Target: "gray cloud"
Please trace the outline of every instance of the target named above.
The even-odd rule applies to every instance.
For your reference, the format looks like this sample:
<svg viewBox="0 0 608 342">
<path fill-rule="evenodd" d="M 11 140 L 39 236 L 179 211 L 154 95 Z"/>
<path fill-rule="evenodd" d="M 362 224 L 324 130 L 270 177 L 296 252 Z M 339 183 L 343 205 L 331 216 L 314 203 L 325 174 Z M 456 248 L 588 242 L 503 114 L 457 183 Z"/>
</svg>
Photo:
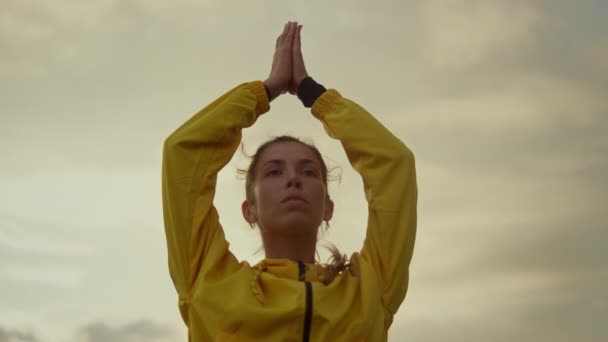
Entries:
<svg viewBox="0 0 608 342">
<path fill-rule="evenodd" d="M 38 219 L 0 213 L 0 260 L 4 263 L 18 263 L 24 265 L 50 266 L 59 264 L 68 265 L 74 265 L 86 260 L 92 253 L 92 245 L 89 239 L 92 233 L 85 230 L 80 225 L 45 222 Z M 105 228 L 100 225 L 91 224 L 88 229 L 92 231 Z"/>
<path fill-rule="evenodd" d="M 602 115 L 588 123 L 577 124 L 566 118 L 557 116 L 548 120 L 546 127 L 536 129 L 532 128 L 514 127 L 510 130 L 489 130 L 464 124 L 457 127 L 426 124 L 413 132 L 408 138 L 414 141 L 423 141 L 425 135 L 432 129 L 432 135 L 442 140 L 437 144 L 419 144 L 416 149 L 417 154 L 426 162 L 436 165 L 448 166 L 455 172 L 501 176 L 505 178 L 536 179 L 546 182 L 560 180 L 598 188 L 606 189 L 608 183 L 604 175 L 608 170 L 608 162 L 604 157 L 608 152 L 608 140 L 602 132 L 608 130 L 608 116 Z"/>
<path fill-rule="evenodd" d="M 65 224 L 54 224 L 29 218 L 1 213 L 0 218 L 0 281 L 1 285 L 0 300 L 8 311 L 29 310 L 34 312 L 42 306 L 52 303 L 57 298 L 66 298 L 73 295 L 73 286 L 78 283 L 84 271 L 83 264 L 91 262 L 91 249 L 92 243 L 86 241 L 87 234 L 76 227 Z"/>
<path fill-rule="evenodd" d="M 494 341 L 499 342 L 516 341 L 561 342 L 580 341 L 597 342 L 604 341 L 607 333 L 603 319 L 606 315 L 606 304 L 594 305 L 598 299 L 596 291 L 601 290 L 596 286 L 590 286 L 585 288 L 580 288 L 581 292 L 569 294 L 565 291 L 561 294 L 559 299 L 551 299 L 540 291 L 524 298 L 506 298 L 512 303 L 506 303 L 482 314 L 485 319 L 475 320 L 463 318 L 454 318 L 442 320 L 419 320 L 413 319 L 391 329 L 389 336 L 407 336 L 411 338 L 432 342 L 436 342 L 448 340 L 457 342 L 474 341 Z M 581 300 L 585 305 L 581 306 Z"/>
<path fill-rule="evenodd" d="M 40 341 L 33 332 L 29 331 L 25 332 L 17 330 L 11 329 L 7 329 L 1 326 L 0 327 L 0 342 L 38 342 Z"/>
<path fill-rule="evenodd" d="M 69 312 L 80 310 L 78 305 L 96 306 L 99 311 L 112 310 L 112 305 L 123 305 L 119 293 L 130 292 L 130 304 L 144 311 L 161 303 L 173 300 L 173 292 L 167 270 L 162 228 L 158 225 L 153 227 L 133 223 L 120 225 L 87 223 L 83 224 L 53 224 L 11 215 L 0 215 L 0 260 L 0 300 L 7 312 L 27 312 L 44 320 L 49 311 L 60 310 Z M 40 310 L 42 306 L 48 311 Z M 91 296 L 91 290 L 96 294 Z M 105 298 L 101 303 L 99 298 Z"/>
<path fill-rule="evenodd" d="M 36 77 L 34 83 L 19 85 L 23 77 L 16 78 L 5 90 L 9 95 L 6 111 L 24 112 L 47 124 L 42 130 L 33 129 L 36 137 L 47 140 L 44 146 L 33 148 L 31 161 L 51 155 L 58 163 L 85 163 L 93 167 L 101 166 L 105 168 L 154 167 L 160 158 L 160 143 L 174 125 L 166 117 L 168 113 L 186 113 L 196 111 L 199 105 L 188 106 L 176 104 L 176 90 L 197 96 L 197 75 L 213 75 L 211 58 L 203 47 L 218 48 L 231 57 L 230 49 L 207 32 L 206 20 L 196 20 L 198 29 L 185 24 L 189 19 L 174 22 L 173 14 L 188 9 L 188 13 L 205 10 L 207 14 L 230 10 L 226 7 L 182 2 L 167 9 L 161 5 L 130 1 L 68 7 L 64 9 L 9 7 L 8 13 L 45 25 L 64 25 L 56 39 L 60 42 L 73 44 L 70 60 L 56 60 L 48 56 L 61 47 L 56 44 L 34 54 L 42 60 L 34 64 L 50 68 L 47 77 Z M 526 95 L 521 92 L 513 93 L 530 73 L 555 75 L 586 87 L 581 92 L 594 91 L 608 76 L 599 74 L 580 51 L 591 47 L 599 37 L 586 36 L 576 42 L 582 49 L 564 49 L 557 37 L 579 37 L 583 29 L 564 25 L 557 12 L 581 19 L 589 10 L 584 6 L 541 2 L 512 4 L 501 1 L 483 2 L 461 1 L 446 7 L 435 4 L 423 6 L 404 3 L 390 11 L 352 6 L 329 8 L 329 12 L 339 13 L 342 18 L 335 24 L 343 36 L 323 58 L 329 65 L 340 62 L 340 75 L 352 74 L 364 79 L 371 78 L 383 79 L 383 92 L 371 98 L 353 93 L 354 99 L 382 114 L 392 108 L 403 108 L 404 100 L 408 104 L 402 113 L 408 114 L 409 104 L 437 102 L 437 98 L 448 99 L 469 99 L 473 104 L 487 94 L 509 92 L 517 99 Z M 526 143 L 509 127 L 496 133 L 453 131 L 461 141 L 451 146 L 465 150 L 421 151 L 451 163 L 454 155 L 471 152 L 471 159 L 483 161 L 475 152 L 494 154 L 488 147 L 509 143 L 508 138 Z M 546 114 L 555 108 L 536 108 L 546 121 L 565 115 L 577 116 L 586 108 L 578 105 L 593 99 L 573 99 L 567 106 L 568 113 Z M 477 50 L 474 62 L 433 66 L 428 55 L 458 62 L 471 50 Z M 344 78 L 311 57 L 311 64 L 326 73 L 326 85 L 331 86 L 331 80 Z M 538 88 L 547 84 L 527 84 L 529 97 L 541 97 L 544 104 L 553 100 Z M 361 68 L 358 58 L 343 58 L 347 55 L 361 56 L 372 63 L 381 63 L 384 68 Z M 95 121 L 96 139 L 83 139 L 82 132 L 88 132 L 91 120 Z M 306 41 L 313 56 L 326 42 Z M 19 103 L 23 93 L 30 93 L 37 98 L 36 103 Z M 558 100 L 572 89 L 549 89 Z M 481 140 L 490 142 L 484 150 L 467 148 Z M 59 140 L 52 133 L 65 129 L 68 124 L 72 129 Z M 383 40 L 368 36 L 370 27 L 383 34 Z M 9 160 L 24 163 L 8 149 L 3 153 Z M 251 59 L 263 69 L 263 54 L 255 54 Z M 446 41 L 446 34 L 464 29 L 462 35 Z M 84 14 L 94 19 L 88 27 L 80 21 Z M 17 128 L 6 133 L 17 137 L 27 133 Z M 590 28 L 602 18 L 594 15 L 585 27 Z M 370 41 L 363 52 L 356 42 L 362 39 Z M 59 75 L 64 82 L 47 84 L 47 80 Z M 491 111 L 503 101 L 499 98 L 485 109 Z M 442 125 L 435 122 L 433 128 L 437 135 L 442 134 Z M 48 107 L 54 108 L 52 120 L 43 114 Z M 400 16 L 408 20 L 387 20 L 387 15 Z M 146 132 L 141 132 L 141 123 L 144 119 L 149 125 Z M 507 99 L 503 105 L 522 111 Z M 418 137 L 405 127 L 399 131 Z M 8 123 L 18 123 L 23 118 L 12 118 Z M 465 106 L 453 110 L 472 110 Z M 602 101 L 599 93 L 594 102 Z M 27 46 L 38 46 L 36 40 Z M 131 138 L 138 131 L 138 139 Z M 594 84 L 587 75 L 597 80 Z"/>
<path fill-rule="evenodd" d="M 479 278 L 508 275 L 522 276 L 538 274 L 552 278 L 552 286 L 577 286 L 585 283 L 592 284 L 608 281 L 608 266 L 605 262 L 605 253 L 604 242 L 608 237 L 608 232 L 605 228 L 608 217 L 606 213 L 589 210 L 588 212 L 563 218 L 557 216 L 537 222 L 532 221 L 521 223 L 497 224 L 487 228 L 487 232 L 480 232 L 479 243 L 465 259 L 461 260 L 462 267 L 457 269 L 446 269 L 434 274 L 427 274 L 427 281 L 436 283 L 457 285 L 474 282 Z M 449 259 L 451 255 L 444 255 Z"/>
<path fill-rule="evenodd" d="M 70 341 L 77 342 L 163 342 L 174 341 L 176 337 L 175 332 L 168 326 L 151 321 L 142 319 L 142 320 L 133 321 L 119 326 L 112 326 L 102 322 L 96 322 L 85 324 L 78 329 Z M 49 340 L 44 338 L 38 338 L 34 332 L 30 331 L 25 332 L 0 326 L 0 342 L 44 342 Z"/>
<path fill-rule="evenodd" d="M 569 274 L 570 278 L 563 281 L 575 285 L 577 279 L 582 281 L 598 279 L 608 275 L 608 265 L 605 261 L 605 242 L 608 238 L 608 230 L 606 230 L 607 214 L 590 211 L 564 220 L 558 220 L 525 224 L 514 227 L 505 227 L 495 237 L 495 243 L 490 244 L 480 251 L 484 257 L 478 257 L 477 262 L 481 268 L 475 269 L 486 272 L 493 270 L 497 272 L 509 271 L 509 269 L 525 271 L 546 271 L 559 273 L 562 278 Z M 506 239 L 511 234 L 516 234 L 520 239 Z"/>
<path fill-rule="evenodd" d="M 606 263 L 605 241 L 608 237 L 606 226 L 608 219 L 606 212 L 591 209 L 578 215 L 561 218 L 557 215 L 544 221 L 501 224 L 454 232 L 454 240 L 446 227 L 443 238 L 451 240 L 451 244 L 433 252 L 440 259 L 424 260 L 427 255 L 415 255 L 412 287 L 401 319 L 391 333 L 422 338 L 427 341 L 441 341 L 447 338 L 456 341 L 485 340 L 498 341 L 603 341 L 608 333 L 604 323 L 608 308 L 608 299 L 603 293 L 608 284 L 608 267 Z M 430 317 L 415 314 L 416 310 L 433 312 Z M 421 307 L 421 303 L 431 305 L 432 309 Z M 428 295 L 433 298 L 419 298 Z"/>
<path fill-rule="evenodd" d="M 78 334 L 78 340 L 85 342 L 148 342 L 168 341 L 173 335 L 172 330 L 165 326 L 145 320 L 140 320 L 117 327 L 111 327 L 104 323 L 100 322 L 88 324 L 80 328 Z"/>
<path fill-rule="evenodd" d="M 604 277 L 601 282 L 593 282 L 588 279 L 581 279 L 581 283 L 574 286 L 557 286 L 526 291 L 507 290 L 497 291 L 496 295 L 502 297 L 501 301 L 495 302 L 487 309 L 479 311 L 472 317 L 458 312 L 468 310 L 466 302 L 461 306 L 438 305 L 434 307 L 436 318 L 424 318 L 414 317 L 400 321 L 390 331 L 390 336 L 407 336 L 414 339 L 423 339 L 430 342 L 437 342 L 449 339 L 457 342 L 486 340 L 491 341 L 537 341 L 544 342 L 557 341 L 561 342 L 578 341 L 598 342 L 603 341 L 608 333 L 604 323 L 608 307 L 606 300 L 601 294 L 608 278 Z M 457 296 L 474 286 L 477 288 L 478 298 L 473 297 L 468 305 L 476 307 L 480 305 L 475 300 L 482 300 L 489 290 L 481 288 L 472 281 L 465 285 L 455 287 L 448 282 L 445 287 L 453 287 L 450 295 Z"/>
</svg>

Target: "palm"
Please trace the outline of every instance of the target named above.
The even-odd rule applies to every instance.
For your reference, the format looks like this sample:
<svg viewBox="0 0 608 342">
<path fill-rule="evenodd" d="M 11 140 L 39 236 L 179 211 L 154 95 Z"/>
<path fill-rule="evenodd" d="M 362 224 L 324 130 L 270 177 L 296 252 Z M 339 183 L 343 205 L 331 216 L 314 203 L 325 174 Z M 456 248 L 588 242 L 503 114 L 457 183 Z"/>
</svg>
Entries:
<svg viewBox="0 0 608 342">
<path fill-rule="evenodd" d="M 296 95 L 300 84 L 304 78 L 308 76 L 304 63 L 301 47 L 301 36 L 300 34 L 302 26 L 299 26 L 296 31 L 293 43 L 292 54 L 292 70 L 291 81 L 289 85 L 289 92 L 294 95 Z"/>
<path fill-rule="evenodd" d="M 271 89 L 273 98 L 288 91 L 292 94 L 296 95 L 300 84 L 308 75 L 304 63 L 301 48 L 301 44 L 300 33 L 302 26 L 298 26 L 297 22 L 285 24 L 284 30 L 281 35 L 277 38 L 270 75 L 265 82 Z"/>
<path fill-rule="evenodd" d="M 292 66 L 292 51 L 293 41 L 296 29 L 297 28 L 295 22 L 286 24 L 282 33 L 276 40 L 275 51 L 270 74 L 266 82 L 272 87 L 271 91 L 274 98 L 275 97 L 286 92 L 288 89 L 291 82 Z"/>
<path fill-rule="evenodd" d="M 289 52 L 281 49 L 277 48 L 273 60 L 271 72 L 271 76 L 275 81 L 280 89 L 281 94 L 286 92 L 286 90 L 291 82 L 291 77 L 292 61 L 288 56 Z"/>
</svg>

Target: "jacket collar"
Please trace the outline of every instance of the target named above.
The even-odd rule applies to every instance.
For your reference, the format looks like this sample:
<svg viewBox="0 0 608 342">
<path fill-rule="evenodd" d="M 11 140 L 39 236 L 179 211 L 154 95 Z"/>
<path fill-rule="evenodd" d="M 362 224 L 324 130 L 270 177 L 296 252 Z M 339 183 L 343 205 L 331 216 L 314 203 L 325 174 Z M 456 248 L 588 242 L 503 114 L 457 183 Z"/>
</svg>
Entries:
<svg viewBox="0 0 608 342">
<path fill-rule="evenodd" d="M 280 259 L 266 258 L 255 265 L 254 268 L 262 268 L 260 272 L 267 272 L 280 278 L 286 279 L 299 280 L 300 270 L 299 266 L 300 262 L 282 258 Z M 321 275 L 324 270 L 322 265 L 318 263 L 303 263 L 305 267 L 305 281 L 320 281 L 322 277 Z"/>
</svg>

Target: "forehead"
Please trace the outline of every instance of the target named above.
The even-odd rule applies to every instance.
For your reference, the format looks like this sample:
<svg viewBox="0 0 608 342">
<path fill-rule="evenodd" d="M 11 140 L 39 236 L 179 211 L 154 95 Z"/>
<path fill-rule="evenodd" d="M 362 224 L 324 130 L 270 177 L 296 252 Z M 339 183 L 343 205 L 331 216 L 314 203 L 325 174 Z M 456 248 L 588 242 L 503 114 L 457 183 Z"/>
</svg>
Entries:
<svg viewBox="0 0 608 342">
<path fill-rule="evenodd" d="M 318 159 L 310 148 L 302 144 L 295 142 L 282 142 L 280 143 L 275 143 L 267 147 L 263 152 L 260 158 L 260 165 L 264 165 L 271 160 L 283 160 L 287 163 L 296 163 L 300 160 L 305 159 L 309 159 L 313 160 L 315 164 L 319 164 Z"/>
</svg>

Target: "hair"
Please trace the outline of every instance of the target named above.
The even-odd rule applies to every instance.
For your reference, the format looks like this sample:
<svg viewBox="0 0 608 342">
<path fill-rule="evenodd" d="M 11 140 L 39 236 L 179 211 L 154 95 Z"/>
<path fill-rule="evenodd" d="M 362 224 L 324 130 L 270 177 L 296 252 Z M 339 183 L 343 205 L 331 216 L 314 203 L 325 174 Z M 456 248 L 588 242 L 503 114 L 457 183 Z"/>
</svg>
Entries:
<svg viewBox="0 0 608 342">
<path fill-rule="evenodd" d="M 272 144 L 284 142 L 296 142 L 308 147 L 314 154 L 321 164 L 322 172 L 322 179 L 327 191 L 327 199 L 330 199 L 328 188 L 328 179 L 335 180 L 331 176 L 331 171 L 341 167 L 335 167 L 329 171 L 320 152 L 313 143 L 307 143 L 295 137 L 287 135 L 283 135 L 272 138 L 260 145 L 252 156 L 247 155 L 244 149 L 244 144 L 241 144 L 241 152 L 251 161 L 247 169 L 237 168 L 237 173 L 242 176 L 246 176 L 245 181 L 245 186 L 246 200 L 251 203 L 255 203 L 254 192 L 255 173 L 256 167 L 263 152 L 267 148 Z M 328 283 L 349 266 L 348 257 L 340 252 L 338 248 L 330 243 L 324 247 L 328 249 L 331 255 L 327 263 L 322 265 L 326 273 L 324 282 Z M 323 233 L 329 229 L 329 222 L 325 220 L 325 225 Z M 254 229 L 256 223 L 249 223 L 250 227 Z M 336 179 L 341 180 L 340 175 Z M 319 253 L 315 250 L 317 257 Z M 262 246 L 258 251 L 264 247 Z"/>
</svg>

